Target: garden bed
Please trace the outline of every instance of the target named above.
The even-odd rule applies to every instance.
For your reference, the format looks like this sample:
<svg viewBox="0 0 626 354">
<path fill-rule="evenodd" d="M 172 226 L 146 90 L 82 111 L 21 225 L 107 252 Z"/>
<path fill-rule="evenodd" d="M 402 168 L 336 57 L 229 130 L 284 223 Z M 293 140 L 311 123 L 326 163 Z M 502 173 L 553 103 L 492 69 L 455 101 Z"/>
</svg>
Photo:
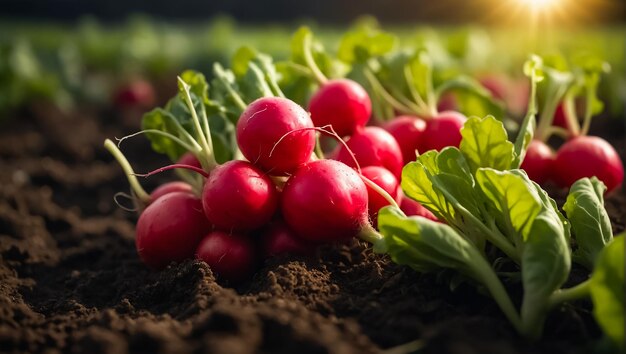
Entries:
<svg viewBox="0 0 626 354">
<path fill-rule="evenodd" d="M 110 112 L 92 112 L 88 109 L 67 115 L 45 104 L 17 116 L 2 126 L 0 138 L 0 348 L 9 352 L 144 353 L 210 352 L 215 353 L 371 353 L 420 339 L 424 353 L 587 353 L 602 335 L 591 315 L 590 301 L 567 305 L 549 315 L 542 340 L 531 345 L 517 335 L 492 299 L 477 292 L 473 286 L 462 285 L 453 292 L 434 275 L 422 275 L 391 262 L 388 257 L 374 254 L 364 242 L 325 247 L 312 258 L 280 257 L 268 260 L 252 280 L 233 289 L 216 281 L 207 264 L 193 260 L 173 265 L 160 272 L 150 271 L 138 258 L 134 244 L 135 213 L 123 211 L 114 203 L 113 195 L 128 188 L 120 167 L 101 145 L 105 138 L 124 135 Z M 147 140 L 141 137 L 125 142 L 123 148 L 138 171 L 148 171 L 166 163 L 151 151 Z M 592 132 L 608 139 L 625 160 L 626 144 L 623 121 L 596 118 Z M 606 205 L 615 233 L 626 229 L 626 194 L 622 188 L 607 199 Z M 150 189 L 172 175 L 165 174 L 145 180 Z M 553 195 L 562 206 L 564 194 L 556 191 Z"/>
</svg>

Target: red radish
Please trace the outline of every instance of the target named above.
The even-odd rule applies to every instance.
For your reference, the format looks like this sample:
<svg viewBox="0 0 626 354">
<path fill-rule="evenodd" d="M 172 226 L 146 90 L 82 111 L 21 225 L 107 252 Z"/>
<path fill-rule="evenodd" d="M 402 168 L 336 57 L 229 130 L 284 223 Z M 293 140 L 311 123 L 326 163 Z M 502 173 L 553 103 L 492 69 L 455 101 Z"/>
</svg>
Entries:
<svg viewBox="0 0 626 354">
<path fill-rule="evenodd" d="M 156 102 L 156 95 L 152 86 L 149 82 L 141 79 L 135 79 L 118 88 L 114 98 L 115 103 L 118 107 L 125 108 L 135 107 L 142 108 L 150 108 L 154 106 Z"/>
<path fill-rule="evenodd" d="M 237 142 L 244 156 L 251 162 L 274 175 L 283 175 L 291 172 L 304 163 L 308 161 L 312 154 L 315 146 L 315 131 L 311 129 L 289 133 L 295 130 L 305 128 L 313 128 L 313 124 L 308 113 L 297 104 L 289 99 L 277 97 L 265 97 L 252 102 L 242 114 L 237 124 Z M 277 145 L 275 144 L 284 136 L 285 136 Z"/>
<path fill-rule="evenodd" d="M 316 247 L 314 243 L 298 238 L 292 230 L 282 221 L 275 222 L 262 233 L 261 240 L 262 253 L 266 257 L 282 254 L 309 255 L 313 253 Z"/>
<path fill-rule="evenodd" d="M 564 103 L 562 102 L 560 103 L 559 103 L 555 111 L 553 123 L 551 123 L 555 126 L 561 127 L 567 129 L 568 129 L 568 121 L 566 117 L 565 112 Z"/>
<path fill-rule="evenodd" d="M 331 125 L 337 134 L 342 137 L 351 135 L 361 128 L 365 126 L 371 114 L 372 106 L 370 98 L 364 88 L 356 82 L 348 79 L 337 79 L 328 81 L 321 86 L 311 99 L 309 103 L 309 109 L 314 124 L 318 127 Z"/>
<path fill-rule="evenodd" d="M 202 168 L 201 164 L 194 154 L 190 152 L 188 152 L 184 154 L 178 159 L 177 164 L 188 165 L 199 168 Z"/>
<path fill-rule="evenodd" d="M 460 130 L 467 119 L 463 114 L 455 111 L 445 111 L 439 113 L 436 117 L 429 121 L 423 135 L 422 145 L 424 152 L 430 150 L 440 150 L 448 146 L 459 146 L 462 138 Z"/>
<path fill-rule="evenodd" d="M 206 236 L 199 244 L 196 251 L 196 258 L 207 263 L 213 271 L 220 277 L 232 282 L 239 282 L 249 277 L 254 270 L 255 262 L 255 252 L 253 243 L 247 237 L 236 234 L 228 234 L 221 231 L 213 231 Z"/>
<path fill-rule="evenodd" d="M 299 168 L 288 180 L 283 190 L 282 197 L 282 212 L 287 224 L 298 236 L 314 242 L 328 242 L 345 240 L 355 236 L 363 226 L 368 224 L 368 211 L 367 206 L 368 198 L 366 186 L 356 171 L 340 162 L 332 160 L 318 160 L 306 164 Z"/>
<path fill-rule="evenodd" d="M 416 150 L 421 152 L 422 150 L 421 142 L 423 138 L 423 134 L 426 128 L 426 122 L 418 117 L 408 116 L 399 116 L 385 124 L 384 129 L 388 131 L 396 140 L 402 152 L 404 165 L 410 162 L 415 161 L 416 157 Z"/>
<path fill-rule="evenodd" d="M 525 170 L 530 179 L 540 184 L 547 182 L 551 177 L 552 166 L 555 161 L 555 153 L 547 144 L 539 140 L 532 140 L 528 147 L 526 154 L 520 168 Z"/>
<path fill-rule="evenodd" d="M 495 98 L 501 100 L 505 100 L 508 96 L 508 83 L 506 77 L 501 75 L 486 75 L 479 79 L 479 81 L 491 94 Z"/>
<path fill-rule="evenodd" d="M 226 230 L 251 230 L 263 226 L 270 220 L 277 208 L 277 190 L 271 179 L 257 167 L 246 161 L 233 160 L 218 166 L 211 173 L 205 184 L 202 195 L 202 201 L 205 213 L 208 219 L 217 227 Z"/>
<path fill-rule="evenodd" d="M 167 194 L 177 192 L 183 192 L 188 193 L 193 195 L 193 189 L 191 185 L 187 183 L 180 181 L 175 181 L 173 182 L 169 182 L 162 185 L 154 189 L 150 195 L 151 203 L 152 203 L 159 198 Z"/>
<path fill-rule="evenodd" d="M 403 165 L 402 153 L 400 147 L 394 137 L 384 129 L 378 127 L 368 126 L 359 131 L 347 140 L 346 143 L 361 167 L 372 166 L 380 166 L 386 168 L 398 178 L 400 177 Z M 342 162 L 351 167 L 356 167 L 352 154 L 341 144 L 334 153 L 332 158 Z"/>
<path fill-rule="evenodd" d="M 438 112 L 449 111 L 455 111 L 459 109 L 459 106 L 456 98 L 453 93 L 449 92 L 447 92 L 440 96 L 437 103 L 437 110 Z"/>
<path fill-rule="evenodd" d="M 398 179 L 388 170 L 379 166 L 368 166 L 363 168 L 362 169 L 362 175 L 369 179 L 388 193 L 393 198 L 399 203 L 400 189 Z M 381 208 L 391 204 L 379 193 L 367 185 L 368 199 L 368 213 L 373 226 L 376 227 L 377 223 L 377 218 L 378 212 Z"/>
<path fill-rule="evenodd" d="M 202 203 L 200 199 L 187 192 L 173 192 L 165 195 L 157 199 L 144 210 L 138 220 L 136 228 L 136 247 L 140 257 L 144 263 L 153 268 L 158 269 L 165 267 L 171 262 L 178 262 L 192 257 L 197 246 L 201 239 L 209 232 L 211 227 L 202 210 Z"/>
<path fill-rule="evenodd" d="M 616 189 L 622 184 L 624 176 L 624 168 L 619 156 L 613 147 L 606 141 L 598 137 L 592 136 L 578 136 L 568 141 L 558 149 L 554 166 L 553 173 L 555 181 L 559 186 L 568 188 L 576 181 L 581 178 L 595 176 L 605 184 L 609 193 Z"/>
<path fill-rule="evenodd" d="M 400 205 L 401 210 L 408 216 L 419 216 L 435 221 L 439 221 L 439 219 L 430 211 L 423 206 L 418 202 L 407 197 L 402 197 Z"/>
</svg>

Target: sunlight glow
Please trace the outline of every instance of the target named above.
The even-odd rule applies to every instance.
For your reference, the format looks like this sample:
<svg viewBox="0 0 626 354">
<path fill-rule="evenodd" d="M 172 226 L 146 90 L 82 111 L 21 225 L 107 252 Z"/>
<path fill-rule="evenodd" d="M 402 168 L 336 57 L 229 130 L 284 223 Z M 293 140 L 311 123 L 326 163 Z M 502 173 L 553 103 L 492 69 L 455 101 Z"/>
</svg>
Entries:
<svg viewBox="0 0 626 354">
<path fill-rule="evenodd" d="M 516 0 L 524 4 L 529 7 L 532 11 L 546 11 L 552 8 L 558 4 L 561 0 Z"/>
</svg>

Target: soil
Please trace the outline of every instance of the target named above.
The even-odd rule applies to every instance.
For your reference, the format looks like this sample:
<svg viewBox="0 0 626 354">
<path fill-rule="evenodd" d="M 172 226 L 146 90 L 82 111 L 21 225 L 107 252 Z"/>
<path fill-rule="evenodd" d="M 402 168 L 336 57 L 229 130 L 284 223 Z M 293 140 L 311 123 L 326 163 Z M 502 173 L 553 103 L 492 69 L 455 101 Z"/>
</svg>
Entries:
<svg viewBox="0 0 626 354">
<path fill-rule="evenodd" d="M 129 190 L 120 168 L 102 147 L 103 139 L 124 135 L 113 115 L 84 108 L 78 113 L 65 114 L 44 103 L 2 124 L 0 137 L 0 352 L 24 353 L 374 353 L 412 341 L 424 353 L 586 353 L 596 347 L 601 335 L 591 316 L 590 303 L 584 301 L 555 310 L 546 321 L 543 340 L 531 344 L 519 338 L 492 300 L 471 286 L 462 284 L 452 292 L 445 281 L 446 275 L 422 275 L 373 253 L 366 244 L 356 241 L 346 245 L 326 246 L 310 258 L 280 257 L 268 260 L 250 281 L 233 288 L 217 279 L 205 263 L 190 260 L 158 272 L 147 269 L 138 259 L 133 242 L 136 214 L 120 209 L 113 201 L 114 193 Z M 144 138 L 134 138 L 122 147 L 138 171 L 148 171 L 166 163 L 164 159 L 152 153 Z M 623 189 L 607 199 L 607 206 L 616 232 L 626 229 L 626 194 Z M 617 120 L 607 120 L 606 124 L 595 129 L 612 143 L 625 158 L 626 142 L 624 131 Z M 173 176 L 166 174 L 145 180 L 148 189 Z"/>
</svg>

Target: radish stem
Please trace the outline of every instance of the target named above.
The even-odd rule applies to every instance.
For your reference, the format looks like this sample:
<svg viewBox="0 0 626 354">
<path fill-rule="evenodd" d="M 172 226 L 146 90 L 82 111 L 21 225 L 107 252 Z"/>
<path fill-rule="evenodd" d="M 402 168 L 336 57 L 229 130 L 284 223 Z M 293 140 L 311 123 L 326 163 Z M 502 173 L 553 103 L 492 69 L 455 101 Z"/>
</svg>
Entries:
<svg viewBox="0 0 626 354">
<path fill-rule="evenodd" d="M 549 300 L 550 308 L 564 302 L 576 300 L 584 298 L 590 296 L 590 288 L 591 282 L 589 279 L 573 287 L 565 289 L 561 289 L 556 291 L 550 296 Z"/>
<path fill-rule="evenodd" d="M 328 80 L 316 64 L 312 54 L 312 35 L 309 33 L 305 36 L 303 46 L 304 44 L 303 52 L 305 61 L 312 74 L 320 85 L 324 85 Z"/>
<path fill-rule="evenodd" d="M 135 194 L 142 202 L 146 204 L 150 202 L 150 196 L 143 188 L 140 184 L 134 172 L 132 167 L 124 155 L 114 143 L 110 139 L 106 139 L 104 145 L 104 146 L 113 156 L 121 166 L 126 175 L 132 190 Z"/>
</svg>

